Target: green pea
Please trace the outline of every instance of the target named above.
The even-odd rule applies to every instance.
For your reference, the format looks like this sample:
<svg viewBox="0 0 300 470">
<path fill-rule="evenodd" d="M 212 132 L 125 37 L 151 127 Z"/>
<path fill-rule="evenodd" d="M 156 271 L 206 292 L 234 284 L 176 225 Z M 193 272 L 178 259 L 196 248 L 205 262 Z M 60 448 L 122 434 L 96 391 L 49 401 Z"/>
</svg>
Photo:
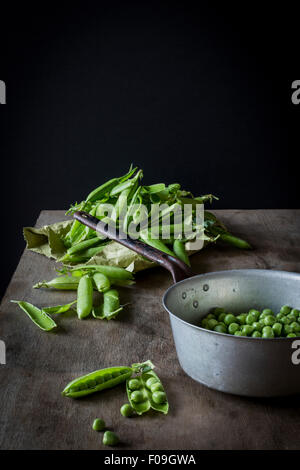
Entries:
<svg viewBox="0 0 300 470">
<path fill-rule="evenodd" d="M 162 384 L 158 382 L 154 383 L 153 383 L 150 388 L 151 392 L 153 393 L 157 391 L 164 391 Z"/>
<path fill-rule="evenodd" d="M 262 321 L 262 323 L 260 322 L 255 322 L 252 324 L 252 328 L 253 327 L 255 331 L 261 332 L 264 325 Z"/>
<path fill-rule="evenodd" d="M 218 317 L 218 321 L 220 322 L 224 322 L 225 316 L 226 318 L 226 313 L 221 313 Z"/>
<path fill-rule="evenodd" d="M 284 315 L 284 314 L 279 312 L 276 316 L 276 320 L 280 320 Z"/>
<path fill-rule="evenodd" d="M 139 380 L 137 379 L 133 379 L 129 380 L 129 381 L 128 385 L 130 389 L 131 390 L 138 390 L 141 386 L 141 384 Z"/>
<path fill-rule="evenodd" d="M 254 331 L 251 336 L 255 338 L 257 338 L 262 336 L 261 332 L 258 331 Z"/>
<path fill-rule="evenodd" d="M 201 326 L 206 329 L 208 328 L 208 320 L 209 319 L 205 318 L 201 321 Z"/>
<path fill-rule="evenodd" d="M 283 316 L 280 320 L 280 324 L 281 323 L 284 325 L 288 325 L 292 322 L 291 321 L 287 316 Z"/>
<path fill-rule="evenodd" d="M 274 316 L 274 313 L 271 309 L 267 308 L 263 310 L 262 313 L 263 314 L 267 315 L 271 315 Z"/>
<path fill-rule="evenodd" d="M 268 316 L 266 313 L 261 313 L 259 317 L 259 320 L 262 321 Z"/>
<path fill-rule="evenodd" d="M 92 388 L 96 386 L 97 384 L 95 380 L 88 380 L 86 383 L 86 384 L 88 388 Z"/>
<path fill-rule="evenodd" d="M 161 404 L 165 402 L 166 402 L 167 398 L 166 393 L 161 391 L 157 391 L 152 394 L 152 400 L 157 404 Z"/>
<path fill-rule="evenodd" d="M 295 333 L 299 332 L 300 330 L 300 324 L 297 322 L 292 322 L 290 325 L 291 329 L 292 327 L 292 332 Z"/>
<path fill-rule="evenodd" d="M 101 384 L 105 382 L 103 381 L 105 381 L 103 377 L 99 376 L 101 377 L 96 377 L 95 380 L 97 384 Z"/>
<path fill-rule="evenodd" d="M 262 331 L 262 337 L 265 338 L 274 338 L 274 334 L 273 330 L 271 326 L 265 326 Z"/>
<path fill-rule="evenodd" d="M 137 403 L 139 403 L 143 401 L 144 400 L 144 396 L 142 392 L 140 391 L 133 391 L 131 394 L 131 398 L 132 402 Z"/>
<path fill-rule="evenodd" d="M 242 331 L 239 330 L 235 332 L 234 335 L 237 336 L 243 336 L 243 335 Z"/>
<path fill-rule="evenodd" d="M 224 319 L 224 323 L 227 325 L 231 325 L 229 324 L 234 323 L 236 322 L 236 318 L 232 313 L 231 315 L 230 313 L 226 315 Z"/>
<path fill-rule="evenodd" d="M 213 330 L 214 328 L 218 323 L 218 321 L 214 319 L 209 319 L 207 324 L 207 328 Z"/>
<path fill-rule="evenodd" d="M 102 375 L 104 382 L 108 381 L 112 379 L 112 374 L 110 373 L 106 373 Z"/>
<path fill-rule="evenodd" d="M 236 323 L 231 323 L 228 328 L 228 332 L 231 334 L 234 334 L 239 330 L 240 326 Z"/>
<path fill-rule="evenodd" d="M 293 333 L 291 326 L 287 324 L 286 323 L 283 327 L 284 336 L 285 334 L 286 336 L 291 333 Z"/>
<path fill-rule="evenodd" d="M 125 417 L 129 417 L 133 415 L 134 411 L 130 404 L 125 403 L 127 404 L 122 405 L 120 409 L 120 411 L 121 415 Z"/>
<path fill-rule="evenodd" d="M 216 307 L 214 310 L 214 314 L 215 316 L 219 316 L 221 314 L 225 313 L 225 309 L 220 307 Z"/>
<path fill-rule="evenodd" d="M 112 377 L 115 378 L 121 375 L 122 374 L 118 371 L 112 373 Z"/>
<path fill-rule="evenodd" d="M 290 313 L 294 315 L 298 318 L 300 315 L 300 310 L 293 308 Z"/>
<path fill-rule="evenodd" d="M 291 337 L 296 337 L 298 336 L 294 333 L 290 333 L 286 336 L 290 338 Z"/>
<path fill-rule="evenodd" d="M 215 315 L 211 313 L 206 316 L 206 317 L 208 320 L 211 319 L 216 319 Z"/>
<path fill-rule="evenodd" d="M 118 436 L 113 432 L 111 431 L 105 431 L 103 438 L 103 445 L 110 446 L 114 446 L 118 444 L 119 440 Z"/>
<path fill-rule="evenodd" d="M 247 322 L 246 321 L 247 314 L 243 313 L 243 314 L 238 315 L 236 318 L 237 321 L 242 325 L 243 325 Z"/>
<path fill-rule="evenodd" d="M 221 333 L 227 333 L 227 327 L 223 324 L 220 323 L 214 327 L 214 331 Z"/>
<path fill-rule="evenodd" d="M 264 322 L 265 326 L 272 326 L 275 322 L 276 321 L 274 316 L 270 315 L 268 315 L 264 318 Z"/>
<path fill-rule="evenodd" d="M 291 311 L 292 310 L 290 306 L 286 305 L 285 305 L 281 307 L 280 312 L 281 313 L 283 313 L 285 315 L 289 314 Z"/>
<path fill-rule="evenodd" d="M 254 309 L 250 309 L 248 313 L 248 314 L 253 315 L 256 319 L 257 321 L 258 317 L 259 319 L 260 313 L 258 310 Z"/>
<path fill-rule="evenodd" d="M 277 322 L 272 325 L 272 328 L 274 332 L 275 336 L 280 337 L 281 335 L 282 329 L 283 327 L 281 323 Z"/>
<path fill-rule="evenodd" d="M 255 322 L 256 322 L 257 318 L 256 316 L 250 313 L 250 314 L 247 315 L 246 320 L 246 324 L 251 325 Z"/>
<path fill-rule="evenodd" d="M 105 421 L 102 419 L 96 418 L 94 421 L 92 426 L 93 430 L 98 431 L 103 431 L 106 427 Z"/>
<path fill-rule="evenodd" d="M 149 390 L 151 388 L 151 384 L 152 385 L 158 382 L 158 381 L 155 377 L 151 377 L 146 381 L 146 385 Z"/>
<path fill-rule="evenodd" d="M 297 320 L 296 316 L 293 314 L 291 313 L 287 315 L 287 318 L 292 322 L 290 323 L 295 322 L 297 321 Z"/>
<path fill-rule="evenodd" d="M 247 336 L 250 336 L 254 330 L 252 325 L 244 325 L 242 328 L 242 333 Z"/>
</svg>

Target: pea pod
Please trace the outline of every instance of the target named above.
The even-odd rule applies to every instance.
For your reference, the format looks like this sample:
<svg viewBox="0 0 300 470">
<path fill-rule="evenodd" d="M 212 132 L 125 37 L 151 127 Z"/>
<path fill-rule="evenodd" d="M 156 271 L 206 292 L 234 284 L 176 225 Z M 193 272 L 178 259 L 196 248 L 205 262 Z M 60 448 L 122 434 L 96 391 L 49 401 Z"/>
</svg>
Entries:
<svg viewBox="0 0 300 470">
<path fill-rule="evenodd" d="M 90 314 L 92 310 L 93 298 L 93 286 L 91 280 L 88 275 L 81 277 L 78 285 L 77 294 L 77 313 L 79 318 L 82 319 L 86 317 Z"/>
<path fill-rule="evenodd" d="M 110 282 L 107 276 L 106 277 L 103 273 L 97 272 L 93 275 L 93 280 L 96 287 L 99 292 L 104 292 L 110 289 Z"/>
<path fill-rule="evenodd" d="M 128 179 L 136 172 L 137 168 L 132 168 L 132 166 L 131 166 L 127 174 L 119 178 L 114 178 L 105 183 L 94 190 L 87 196 L 86 201 L 94 201 L 102 199 L 106 194 L 111 192 L 112 190 L 116 185 L 125 181 Z"/>
<path fill-rule="evenodd" d="M 191 266 L 188 255 L 187 254 L 185 249 L 185 245 L 183 241 L 176 239 L 178 240 L 174 240 L 173 246 L 173 250 L 177 258 L 181 260 L 189 266 Z"/>
<path fill-rule="evenodd" d="M 101 240 L 102 239 L 97 236 L 76 244 L 67 250 L 67 252 L 69 255 L 80 252 L 81 251 L 89 248 L 99 243 Z"/>
<path fill-rule="evenodd" d="M 128 399 L 133 409 L 140 415 L 150 410 L 151 408 L 167 415 L 169 407 L 165 392 L 161 382 L 153 370 L 144 370 L 140 376 L 138 376 L 131 380 L 127 379 L 126 386 Z M 153 386 L 156 385 L 157 391 Z M 158 398 L 162 398 L 159 401 Z M 153 388 L 153 391 L 150 389 Z"/>
<path fill-rule="evenodd" d="M 80 270 L 91 271 L 89 270 L 100 272 L 107 276 L 110 280 L 116 279 L 121 280 L 133 280 L 133 274 L 125 269 L 120 267 L 105 265 L 99 265 L 96 264 L 92 265 L 87 265 L 79 266 L 72 268 L 69 270 L 70 272 Z"/>
<path fill-rule="evenodd" d="M 111 388 L 124 382 L 132 375 L 133 371 L 132 367 L 119 366 L 121 367 L 114 367 L 102 369 L 88 374 L 78 378 L 72 381 L 66 386 L 62 392 L 62 395 L 67 397 L 76 398 L 84 396 L 110 388 Z"/>
<path fill-rule="evenodd" d="M 133 187 L 138 180 L 142 178 L 143 174 L 142 170 L 139 170 L 135 176 L 131 179 L 127 179 L 127 180 L 122 182 L 113 188 L 110 193 L 110 196 L 115 196 L 119 194 L 123 191 Z"/>
<path fill-rule="evenodd" d="M 33 286 L 33 288 L 47 288 L 63 290 L 77 290 L 79 282 L 79 278 L 78 277 L 66 276 L 59 276 L 49 281 L 43 281 L 38 283 Z"/>
<path fill-rule="evenodd" d="M 19 306 L 37 326 L 44 331 L 50 331 L 57 327 L 57 325 L 52 318 L 51 318 L 43 311 L 38 308 L 32 304 L 28 302 L 11 300 L 11 302 L 16 303 L 19 305 Z"/>
<path fill-rule="evenodd" d="M 168 248 L 167 247 L 164 242 L 158 239 L 154 239 L 150 238 L 149 234 L 145 234 L 145 232 L 141 232 L 140 235 L 142 240 L 150 246 L 170 255 L 174 257 L 176 257 L 174 253 Z"/>
<path fill-rule="evenodd" d="M 104 301 L 100 306 L 93 309 L 93 317 L 100 319 L 105 319 L 110 320 L 116 317 L 123 308 L 123 306 L 120 306 L 119 297 L 118 291 L 114 289 L 111 289 L 103 293 L 103 297 Z"/>
<path fill-rule="evenodd" d="M 85 262 L 102 251 L 104 248 L 109 242 L 105 242 L 107 243 L 103 243 L 99 246 L 89 248 L 80 252 L 70 255 L 67 253 L 64 257 L 59 260 L 60 261 L 64 264 L 68 265 L 72 264 L 76 264 Z"/>
<path fill-rule="evenodd" d="M 74 301 L 64 305 L 60 305 L 47 307 L 42 308 L 42 311 L 46 313 L 47 314 L 59 314 L 64 313 L 70 310 L 73 304 L 78 300 L 74 300 Z"/>
</svg>

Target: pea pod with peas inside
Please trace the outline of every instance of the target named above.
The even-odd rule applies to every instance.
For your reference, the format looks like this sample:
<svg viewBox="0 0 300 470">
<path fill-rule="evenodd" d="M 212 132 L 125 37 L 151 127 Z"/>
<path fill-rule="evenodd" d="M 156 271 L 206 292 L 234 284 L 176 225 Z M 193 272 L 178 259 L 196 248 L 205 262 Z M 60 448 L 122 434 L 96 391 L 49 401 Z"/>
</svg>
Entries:
<svg viewBox="0 0 300 470">
<path fill-rule="evenodd" d="M 162 384 L 158 377 L 153 370 L 143 371 L 141 375 L 131 379 L 127 379 L 126 386 L 128 399 L 133 409 L 140 415 L 150 410 L 151 408 L 167 415 L 169 407 L 167 397 Z"/>
<path fill-rule="evenodd" d="M 121 383 L 126 381 L 133 373 L 133 369 L 130 367 L 121 366 L 119 367 L 113 367 L 99 370 L 83 376 L 76 379 L 69 383 L 65 388 L 62 393 L 63 396 L 74 398 L 78 398 L 84 396 L 97 392 L 99 392 L 105 389 L 111 388 Z"/>
<path fill-rule="evenodd" d="M 154 367 L 151 361 L 144 361 L 146 362 L 134 364 L 130 367 L 126 366 L 119 366 L 101 369 L 77 378 L 69 383 L 62 392 L 63 396 L 74 398 L 78 398 L 110 388 L 111 388 L 124 382 L 131 377 L 134 372 L 138 373 L 144 371 L 149 371 L 153 367 Z"/>
</svg>

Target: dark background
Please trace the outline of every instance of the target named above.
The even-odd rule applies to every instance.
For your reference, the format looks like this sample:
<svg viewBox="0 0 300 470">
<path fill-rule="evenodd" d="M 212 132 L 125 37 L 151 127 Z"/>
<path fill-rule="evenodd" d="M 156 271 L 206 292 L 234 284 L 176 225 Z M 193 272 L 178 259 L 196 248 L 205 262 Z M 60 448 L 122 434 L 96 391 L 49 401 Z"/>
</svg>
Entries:
<svg viewBox="0 0 300 470">
<path fill-rule="evenodd" d="M 1 41 L 0 78 L 7 84 L 7 105 L 0 107 L 1 198 L 3 210 L 1 220 L 1 294 L 7 285 L 23 249 L 22 226 L 33 225 L 41 209 L 66 209 L 73 202 L 82 200 L 91 190 L 109 178 L 125 173 L 131 162 L 143 168 L 145 183 L 162 182 L 178 182 L 196 194 L 211 192 L 220 197 L 213 208 L 298 208 L 299 180 L 296 163 L 298 154 L 297 135 L 300 119 L 300 106 L 291 104 L 291 82 L 298 78 L 299 53 L 297 49 L 300 15 L 290 3 L 285 10 L 246 4 L 234 6 L 187 2 L 93 2 L 85 1 L 64 5 L 51 2 L 42 5 L 10 3 L 10 7 L 1 5 Z"/>
</svg>

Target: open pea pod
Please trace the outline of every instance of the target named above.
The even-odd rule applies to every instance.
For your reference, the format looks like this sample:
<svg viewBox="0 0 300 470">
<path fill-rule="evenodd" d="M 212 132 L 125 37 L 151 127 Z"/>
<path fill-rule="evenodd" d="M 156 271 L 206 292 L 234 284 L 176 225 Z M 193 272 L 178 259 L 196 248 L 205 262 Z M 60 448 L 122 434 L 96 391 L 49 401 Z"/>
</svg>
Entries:
<svg viewBox="0 0 300 470">
<path fill-rule="evenodd" d="M 70 310 L 73 304 L 77 302 L 77 300 L 74 300 L 74 301 L 67 304 L 54 306 L 44 307 L 41 310 L 47 314 L 59 314 L 64 313 Z"/>
<path fill-rule="evenodd" d="M 128 398 L 131 405 L 136 412 L 136 413 L 140 415 L 150 410 L 151 408 L 167 415 L 169 407 L 166 395 L 162 384 L 158 377 L 152 369 L 154 367 L 150 360 L 146 362 L 141 364 L 142 367 L 139 369 L 140 364 L 133 364 L 132 366 L 135 372 L 140 371 L 140 374 L 131 379 L 127 379 L 126 386 Z"/>
<path fill-rule="evenodd" d="M 24 301 L 19 301 L 11 300 L 11 302 L 16 303 L 19 305 L 19 306 L 27 315 L 38 327 L 44 331 L 50 331 L 57 327 L 57 325 L 52 318 L 47 315 L 44 311 L 38 308 L 32 304 L 28 302 Z"/>
<path fill-rule="evenodd" d="M 114 289 L 109 289 L 103 293 L 103 303 L 98 307 L 93 307 L 92 315 L 96 318 L 101 319 L 105 319 L 110 320 L 116 317 L 123 308 L 123 306 L 120 306 L 119 297 L 118 291 Z"/>
<path fill-rule="evenodd" d="M 67 397 L 76 398 L 82 397 L 96 392 L 99 392 L 105 389 L 111 388 L 124 382 L 133 375 L 133 369 L 130 367 L 121 366 L 115 367 L 107 368 L 95 371 L 86 375 L 80 377 L 72 381 L 66 386 L 62 392 L 62 395 Z"/>
<path fill-rule="evenodd" d="M 150 370 L 151 371 L 144 372 L 141 376 L 141 380 L 148 397 L 150 404 L 151 408 L 162 413 L 167 414 L 169 409 L 169 406 L 166 394 L 163 386 L 160 380 L 154 371 Z M 147 385 L 151 383 L 151 386 Z"/>
<path fill-rule="evenodd" d="M 151 409 L 151 404 L 146 390 L 141 378 L 137 376 L 134 379 L 136 385 L 133 390 L 130 388 L 131 380 L 127 379 L 126 384 L 126 389 L 129 402 L 132 407 L 138 415 L 142 415 Z"/>
</svg>

